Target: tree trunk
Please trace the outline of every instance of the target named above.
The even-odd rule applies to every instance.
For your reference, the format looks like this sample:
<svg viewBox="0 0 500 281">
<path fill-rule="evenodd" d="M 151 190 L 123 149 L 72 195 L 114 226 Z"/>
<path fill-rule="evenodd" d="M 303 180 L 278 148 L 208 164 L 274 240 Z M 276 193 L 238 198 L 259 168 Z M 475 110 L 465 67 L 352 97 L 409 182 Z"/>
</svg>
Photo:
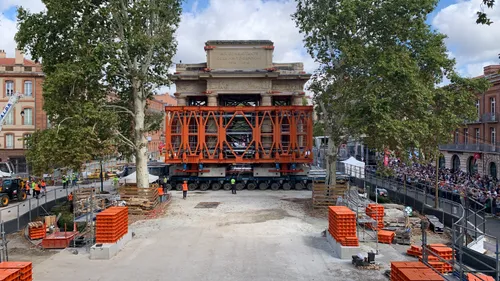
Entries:
<svg viewBox="0 0 500 281">
<path fill-rule="evenodd" d="M 335 187 L 336 181 L 336 173 L 338 153 L 338 147 L 336 143 L 332 140 L 332 136 L 329 136 L 328 145 L 327 165 L 327 174 L 326 185 L 327 183 L 329 189 L 331 189 Z"/>
<path fill-rule="evenodd" d="M 145 112 L 146 100 L 141 98 L 141 94 L 139 91 L 135 91 L 134 96 L 134 108 L 135 114 L 134 119 L 135 123 L 134 130 L 134 142 L 136 147 L 135 152 L 137 187 L 141 188 L 145 188 L 149 187 L 149 181 L 147 165 L 147 140 L 144 133 L 145 121 Z"/>
</svg>

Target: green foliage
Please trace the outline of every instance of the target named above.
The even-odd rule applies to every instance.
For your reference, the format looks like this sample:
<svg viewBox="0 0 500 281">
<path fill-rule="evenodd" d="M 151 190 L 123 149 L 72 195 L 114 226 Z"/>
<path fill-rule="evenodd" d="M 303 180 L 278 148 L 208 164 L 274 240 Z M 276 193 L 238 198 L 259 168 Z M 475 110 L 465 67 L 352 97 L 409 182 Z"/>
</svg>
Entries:
<svg viewBox="0 0 500 281">
<path fill-rule="evenodd" d="M 313 126 L 313 135 L 314 137 L 321 136 L 325 136 L 325 131 L 324 127 L 325 127 L 324 123 L 320 122 L 315 122 Z"/>
<path fill-rule="evenodd" d="M 44 83 L 44 108 L 55 127 L 45 132 L 38 132 L 29 140 L 30 148 L 28 158 L 38 174 L 58 167 L 79 167 L 81 163 L 118 151 L 127 156 L 146 153 L 144 132 L 159 130 L 163 115 L 148 111 L 146 101 L 152 98 L 154 89 L 169 84 L 167 72 L 176 50 L 174 34 L 180 20 L 181 0 L 141 0 L 135 1 L 113 0 L 43 0 L 47 10 L 34 14 L 23 8 L 18 9 L 19 32 L 15 35 L 18 47 L 28 52 L 36 61 L 42 61 L 46 79 Z M 145 167 L 145 161 L 139 165 Z"/>
<path fill-rule="evenodd" d="M 491 25 L 493 23 L 491 20 L 483 10 L 482 8 L 480 12 L 479 10 L 477 13 L 477 18 L 476 23 L 479 24 Z M 484 5 L 488 8 L 493 8 L 493 7 L 495 4 L 495 0 L 482 0 L 482 5 L 480 6 Z"/>
<path fill-rule="evenodd" d="M 452 130 L 459 127 L 474 111 L 475 91 L 484 90 L 488 83 L 481 79 L 475 80 L 460 78 L 454 71 L 455 62 L 447 56 L 444 41 L 445 36 L 434 31 L 424 21 L 437 5 L 437 0 L 423 0 L 419 1 L 405 0 L 386 1 L 340 0 L 300 0 L 293 16 L 305 39 L 305 46 L 309 53 L 320 65 L 310 88 L 313 92 L 315 103 L 319 105 L 327 134 L 336 147 L 350 136 L 357 138 L 362 136 L 369 147 L 378 151 L 388 149 L 404 154 L 411 150 L 417 150 L 429 153 L 437 150 L 437 145 L 447 141 Z M 446 77 L 454 83 L 453 87 L 436 88 Z"/>
</svg>

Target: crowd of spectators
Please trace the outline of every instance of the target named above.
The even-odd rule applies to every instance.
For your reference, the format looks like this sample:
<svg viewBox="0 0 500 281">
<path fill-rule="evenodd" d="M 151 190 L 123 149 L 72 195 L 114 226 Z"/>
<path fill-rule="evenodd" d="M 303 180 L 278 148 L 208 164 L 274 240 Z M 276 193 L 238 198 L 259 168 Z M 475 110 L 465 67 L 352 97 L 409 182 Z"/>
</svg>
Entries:
<svg viewBox="0 0 500 281">
<path fill-rule="evenodd" d="M 494 178 L 487 176 L 480 176 L 478 173 L 470 174 L 463 171 L 455 171 L 445 168 L 440 168 L 438 173 L 439 189 L 445 192 L 458 194 L 465 199 L 469 198 L 482 204 L 492 213 L 500 213 L 500 181 Z M 417 163 L 407 164 L 397 160 L 389 161 L 389 167 L 393 172 L 394 177 L 398 180 L 402 182 L 406 180 L 407 184 L 414 185 L 419 185 L 432 191 L 435 186 L 436 178 L 436 166 L 429 164 L 426 165 Z"/>
</svg>

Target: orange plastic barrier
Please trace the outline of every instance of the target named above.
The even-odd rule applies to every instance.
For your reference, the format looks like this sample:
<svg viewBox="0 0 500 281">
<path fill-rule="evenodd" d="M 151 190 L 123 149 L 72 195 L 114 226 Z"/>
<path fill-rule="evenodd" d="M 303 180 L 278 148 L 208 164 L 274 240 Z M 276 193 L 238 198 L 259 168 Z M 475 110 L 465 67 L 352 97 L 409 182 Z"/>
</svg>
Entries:
<svg viewBox="0 0 500 281">
<path fill-rule="evenodd" d="M 344 246 L 359 246 L 359 241 L 357 237 L 356 228 L 356 217 L 355 213 L 348 208 L 344 206 L 329 206 L 329 232 L 337 242 Z"/>
<path fill-rule="evenodd" d="M 372 203 L 367 206 L 365 210 L 366 214 L 377 221 L 377 228 L 381 230 L 384 226 L 384 220 L 383 222 L 384 214 L 384 209 L 383 205 L 376 204 Z M 366 228 L 374 229 L 373 225 L 371 224 L 366 224 Z"/>
<path fill-rule="evenodd" d="M 46 237 L 46 226 L 44 223 L 42 226 L 38 227 L 30 227 L 29 230 L 29 236 L 31 240 L 41 239 Z"/>
<path fill-rule="evenodd" d="M 20 281 L 33 281 L 32 272 L 32 262 L 19 262 L 13 261 L 11 262 L 0 262 L 0 280 L 3 281 L 19 280 Z"/>
<path fill-rule="evenodd" d="M 96 215 L 96 243 L 114 243 L 124 236 L 128 231 L 128 207 L 111 207 Z"/>
<path fill-rule="evenodd" d="M 467 276 L 467 280 L 470 281 L 494 281 L 496 280 L 492 277 L 481 273 L 476 274 L 476 276 L 475 277 L 472 273 L 468 273 Z"/>
<path fill-rule="evenodd" d="M 382 243 L 391 244 L 392 244 L 393 240 L 395 236 L 395 232 L 383 230 L 379 230 L 377 233 L 378 238 L 378 242 Z"/>
<path fill-rule="evenodd" d="M 411 245 L 409 249 L 407 251 L 407 255 L 408 255 L 412 256 L 417 257 L 422 255 L 422 247 L 414 245 Z"/>
<path fill-rule="evenodd" d="M 390 280 L 393 281 L 444 281 L 443 277 L 438 274 L 421 262 L 391 262 L 391 269 Z"/>
</svg>

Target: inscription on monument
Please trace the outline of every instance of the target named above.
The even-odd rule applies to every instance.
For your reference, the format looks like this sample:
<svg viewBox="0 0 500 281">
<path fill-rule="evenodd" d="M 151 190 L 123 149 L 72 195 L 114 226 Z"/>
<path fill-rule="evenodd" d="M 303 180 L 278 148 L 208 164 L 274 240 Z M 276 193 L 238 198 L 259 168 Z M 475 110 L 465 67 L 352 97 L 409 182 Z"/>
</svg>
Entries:
<svg viewBox="0 0 500 281">
<path fill-rule="evenodd" d="M 229 91 L 233 91 L 231 90 L 238 91 L 259 90 L 263 91 L 271 89 L 271 80 L 256 79 L 252 80 L 253 79 L 215 79 L 208 81 L 208 90 L 225 91 L 223 90 Z"/>
<path fill-rule="evenodd" d="M 206 86 L 204 83 L 196 82 L 179 81 L 177 82 L 176 83 L 176 91 L 179 92 L 202 92 L 206 90 Z"/>
<path fill-rule="evenodd" d="M 237 49 L 217 48 L 212 50 L 208 52 L 209 58 L 209 68 L 216 69 L 264 69 L 270 67 L 271 63 L 268 63 L 268 54 L 269 50 L 261 49 Z"/>
<path fill-rule="evenodd" d="M 281 81 L 277 80 L 279 81 L 273 81 L 272 89 L 277 91 L 292 92 L 299 92 L 303 91 L 304 85 L 304 81 L 288 80 Z"/>
</svg>

